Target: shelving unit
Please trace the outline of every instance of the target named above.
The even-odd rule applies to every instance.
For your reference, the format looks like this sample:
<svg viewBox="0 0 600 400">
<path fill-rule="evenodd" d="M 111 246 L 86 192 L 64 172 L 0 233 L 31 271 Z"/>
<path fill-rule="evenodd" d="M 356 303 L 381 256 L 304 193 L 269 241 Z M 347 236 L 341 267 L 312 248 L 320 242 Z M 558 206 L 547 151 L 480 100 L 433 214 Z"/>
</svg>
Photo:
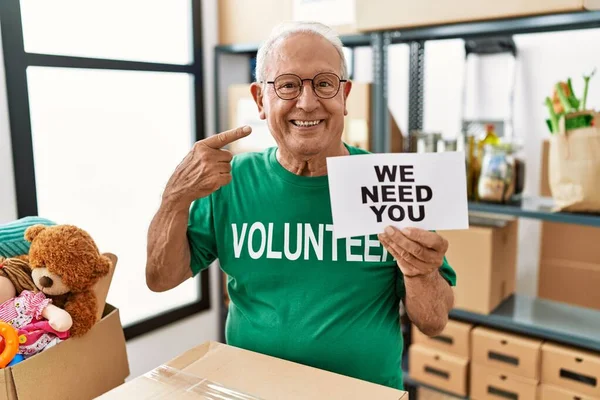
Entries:
<svg viewBox="0 0 600 400">
<path fill-rule="evenodd" d="M 552 209 L 554 204 L 551 198 L 537 197 L 525 198 L 522 202 L 515 204 L 498 204 L 475 202 L 469 202 L 469 210 L 482 213 L 500 214 L 551 222 L 565 223 L 589 226 L 600 227 L 600 214 L 591 214 L 560 212 L 554 212 Z"/>
<path fill-rule="evenodd" d="M 349 47 L 370 46 L 372 50 L 373 75 L 371 99 L 372 104 L 371 131 L 377 133 L 372 136 L 371 148 L 374 153 L 390 152 L 390 130 L 388 120 L 388 46 L 402 43 L 410 45 L 409 88 L 409 131 L 422 128 L 423 112 L 424 65 L 425 61 L 424 48 L 427 41 L 445 39 L 487 37 L 493 36 L 564 31 L 568 30 L 600 28 L 600 12 L 586 11 L 551 15 L 547 15 L 406 29 L 381 31 L 342 37 L 343 44 Z M 452 310 L 450 318 L 577 347 L 582 349 L 600 352 L 600 311 L 593 310 L 537 298 L 513 295 L 487 316 L 462 310 Z M 537 220 L 600 227 L 600 215 L 575 214 L 552 211 L 552 200 L 547 198 L 527 198 L 518 204 L 492 204 L 469 202 L 469 210 L 473 212 L 504 215 Z M 258 48 L 257 44 L 237 44 L 228 46 L 216 46 L 215 51 L 215 98 L 216 110 L 215 115 L 217 132 L 224 128 L 218 109 L 223 106 L 221 94 L 226 92 L 219 86 L 222 81 L 221 60 L 226 55 L 243 57 L 248 60 L 255 55 Z M 426 386 L 412 380 L 407 372 L 407 366 L 403 364 L 406 388 L 410 392 L 419 386 Z M 222 308 L 220 314 L 223 329 L 227 310 Z M 248 83 L 252 76 L 246 72 L 243 80 Z M 223 290 L 223 280 L 218 289 Z"/>
</svg>

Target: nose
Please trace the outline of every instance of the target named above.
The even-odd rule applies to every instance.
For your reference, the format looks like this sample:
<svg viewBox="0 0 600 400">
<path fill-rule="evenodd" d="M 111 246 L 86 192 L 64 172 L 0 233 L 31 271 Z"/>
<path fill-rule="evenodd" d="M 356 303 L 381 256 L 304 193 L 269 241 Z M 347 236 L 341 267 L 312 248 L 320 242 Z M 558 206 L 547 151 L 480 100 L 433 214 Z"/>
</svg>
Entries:
<svg viewBox="0 0 600 400">
<path fill-rule="evenodd" d="M 306 81 L 302 83 L 304 84 L 303 89 L 300 95 L 297 100 L 296 106 L 302 109 L 307 112 L 313 111 L 319 107 L 319 102 L 318 98 L 314 92 L 312 85 L 310 81 Z"/>
<path fill-rule="evenodd" d="M 39 282 L 41 286 L 45 288 L 49 288 L 52 287 L 53 283 L 53 280 L 50 278 L 46 276 L 42 277 L 41 277 Z"/>
</svg>

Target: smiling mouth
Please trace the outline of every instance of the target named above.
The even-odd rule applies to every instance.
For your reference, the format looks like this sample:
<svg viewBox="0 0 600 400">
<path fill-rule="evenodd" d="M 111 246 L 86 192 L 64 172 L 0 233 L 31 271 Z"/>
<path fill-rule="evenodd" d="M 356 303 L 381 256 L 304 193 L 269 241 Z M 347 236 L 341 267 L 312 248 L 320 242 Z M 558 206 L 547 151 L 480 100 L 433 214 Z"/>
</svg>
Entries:
<svg viewBox="0 0 600 400">
<path fill-rule="evenodd" d="M 310 120 L 312 121 L 304 120 L 291 120 L 291 123 L 296 126 L 305 128 L 308 127 L 313 127 L 318 125 L 324 121 L 325 120 Z"/>
</svg>

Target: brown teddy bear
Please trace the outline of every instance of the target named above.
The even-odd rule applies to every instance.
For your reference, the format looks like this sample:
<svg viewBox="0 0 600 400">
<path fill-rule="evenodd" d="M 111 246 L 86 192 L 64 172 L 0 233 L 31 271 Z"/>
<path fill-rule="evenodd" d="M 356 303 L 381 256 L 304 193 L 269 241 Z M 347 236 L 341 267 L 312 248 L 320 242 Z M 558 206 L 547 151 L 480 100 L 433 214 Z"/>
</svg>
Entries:
<svg viewBox="0 0 600 400">
<path fill-rule="evenodd" d="M 53 226 L 35 225 L 28 228 L 25 232 L 25 238 L 31 243 L 28 256 L 34 282 L 41 291 L 53 300 L 54 304 L 68 312 L 72 318 L 71 336 L 76 337 L 81 336 L 88 332 L 96 322 L 97 302 L 93 289 L 98 280 L 110 272 L 111 260 L 100 253 L 94 241 L 87 232 L 73 225 L 57 225 Z"/>
</svg>

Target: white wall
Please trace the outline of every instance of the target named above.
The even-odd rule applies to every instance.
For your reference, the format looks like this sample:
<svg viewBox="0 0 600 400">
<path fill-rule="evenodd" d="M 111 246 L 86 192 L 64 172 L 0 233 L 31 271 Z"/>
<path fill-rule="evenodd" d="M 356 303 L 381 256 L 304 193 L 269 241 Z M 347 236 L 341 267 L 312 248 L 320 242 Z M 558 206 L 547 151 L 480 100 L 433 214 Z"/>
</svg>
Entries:
<svg viewBox="0 0 600 400">
<path fill-rule="evenodd" d="M 0 189 L 0 220 L 0 224 L 13 220 L 17 217 L 16 198 L 14 183 L 14 173 L 11 144 L 9 120 L 8 115 L 7 92 L 5 74 L 5 67 L 2 48 L 1 31 L 0 34 Z"/>
</svg>

